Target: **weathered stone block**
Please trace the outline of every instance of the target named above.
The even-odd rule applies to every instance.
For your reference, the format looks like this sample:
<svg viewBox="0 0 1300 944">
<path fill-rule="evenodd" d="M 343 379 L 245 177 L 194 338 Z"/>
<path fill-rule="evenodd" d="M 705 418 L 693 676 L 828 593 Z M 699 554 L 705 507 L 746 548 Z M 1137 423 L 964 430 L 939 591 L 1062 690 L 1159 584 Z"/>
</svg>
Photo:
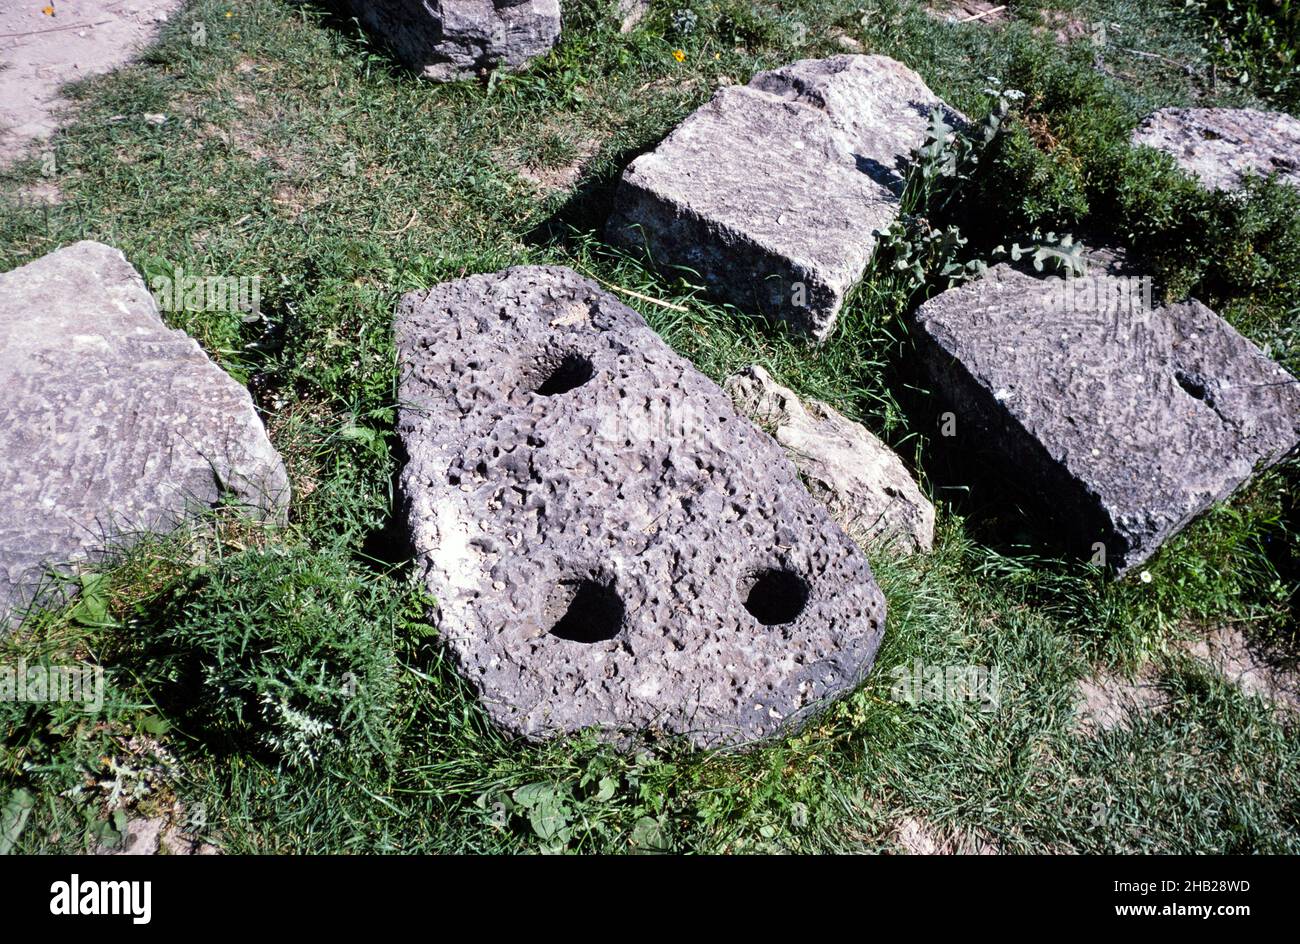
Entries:
<svg viewBox="0 0 1300 944">
<path fill-rule="evenodd" d="M 488 69 L 520 69 L 532 58 L 549 52 L 559 38 L 561 26 L 560 0 L 346 0 L 348 7 L 365 27 L 383 38 L 404 63 L 432 80 L 447 81 L 471 78 Z"/>
<path fill-rule="evenodd" d="M 615 8 L 620 24 L 620 33 L 631 33 L 648 14 L 650 10 L 650 0 L 616 0 Z"/>
<path fill-rule="evenodd" d="M 1236 190 L 1249 173 L 1264 178 L 1276 172 L 1282 181 L 1300 187 L 1300 120 L 1283 113 L 1244 109 L 1212 108 L 1165 108 L 1148 115 L 1134 132 L 1132 140 L 1135 145 L 1146 145 L 1171 155 L 1179 167 L 1211 189 Z"/>
<path fill-rule="evenodd" d="M 403 298 L 395 326 L 401 378 L 398 430 L 409 457 L 401 477 L 411 538 L 423 578 L 438 600 L 440 633 L 495 722 L 535 738 L 595 726 L 614 739 L 631 729 L 652 728 L 688 737 L 700 745 L 735 743 L 769 735 L 859 682 L 870 666 L 884 628 L 884 602 L 862 553 L 800 485 L 796 471 L 770 437 L 736 414 L 727 395 L 669 349 L 635 312 L 575 273 L 564 268 L 521 267 L 444 284 Z"/>
<path fill-rule="evenodd" d="M 861 424 L 851 421 L 825 403 L 815 400 L 802 403 L 793 391 L 776 383 L 762 367 L 754 365 L 728 378 L 724 385 L 740 412 L 772 435 L 790 456 L 811 494 L 825 505 L 839 524 L 856 539 L 870 541 L 892 540 L 913 551 L 930 551 L 933 545 L 935 515 L 932 503 L 924 496 L 898 456 Z"/>
<path fill-rule="evenodd" d="M 847 293 L 860 280 L 875 248 L 875 233 L 897 217 L 904 162 L 924 142 L 932 109 L 940 109 L 951 123 L 962 121 L 907 66 L 882 56 L 841 55 L 822 60 L 802 60 L 777 70 L 757 74 L 747 86 L 721 88 L 710 102 L 690 116 L 655 149 L 632 162 L 621 178 L 607 232 L 613 241 L 646 252 L 658 265 L 686 267 L 696 273 L 715 297 L 786 320 L 820 339 L 828 334 Z"/>
<path fill-rule="evenodd" d="M 268 439 L 247 390 L 212 363 L 192 338 L 165 326 L 143 281 L 119 251 L 88 240 L 74 244 L 0 276 L 0 385 L 6 393 L 0 405 L 0 622 L 16 619 L 51 567 L 65 570 L 127 543 L 142 532 L 170 529 L 188 512 L 233 499 L 261 515 L 282 516 L 290 499 L 285 469 Z"/>
<path fill-rule="evenodd" d="M 1195 301 L 1155 308 L 1142 281 L 1097 274 L 1070 280 L 1033 277 L 1002 264 L 982 279 L 948 291 L 923 304 L 913 316 L 922 358 L 937 387 L 954 405 L 957 442 L 991 453 L 1011 477 L 1053 510 L 1082 554 L 1092 555 L 1094 543 L 1104 544 L 1106 562 L 1120 573 L 1144 562 L 1167 540 L 1212 504 L 1226 498 L 1258 468 L 1281 460 L 1300 443 L 1300 383 L 1209 309 Z"/>
</svg>

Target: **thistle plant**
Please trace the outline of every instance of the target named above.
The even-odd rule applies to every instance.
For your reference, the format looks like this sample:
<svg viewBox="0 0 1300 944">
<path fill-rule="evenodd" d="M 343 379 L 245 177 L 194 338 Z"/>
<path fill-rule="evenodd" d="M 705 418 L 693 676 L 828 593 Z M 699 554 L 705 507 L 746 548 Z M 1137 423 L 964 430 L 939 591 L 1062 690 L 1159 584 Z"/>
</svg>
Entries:
<svg viewBox="0 0 1300 944">
<path fill-rule="evenodd" d="M 961 195 L 978 170 L 982 157 L 997 138 L 1018 103 L 1025 97 L 1022 91 L 1005 88 L 992 77 L 983 92 L 991 99 L 989 111 L 979 123 L 970 126 L 954 121 L 939 108 L 932 110 L 925 140 L 911 155 L 901 189 L 899 218 L 878 233 L 878 259 L 888 260 L 889 270 L 901 278 L 910 296 L 931 287 L 941 291 L 985 273 L 989 260 L 963 257 L 968 241 L 956 225 L 935 225 Z M 1067 234 L 1059 239 L 1051 232 L 1038 241 L 1036 232 L 1030 246 L 996 247 L 990 255 L 994 258 L 1005 255 L 1015 262 L 1028 255 L 1039 272 L 1048 266 L 1058 271 L 1083 274 L 1082 248 Z"/>
</svg>

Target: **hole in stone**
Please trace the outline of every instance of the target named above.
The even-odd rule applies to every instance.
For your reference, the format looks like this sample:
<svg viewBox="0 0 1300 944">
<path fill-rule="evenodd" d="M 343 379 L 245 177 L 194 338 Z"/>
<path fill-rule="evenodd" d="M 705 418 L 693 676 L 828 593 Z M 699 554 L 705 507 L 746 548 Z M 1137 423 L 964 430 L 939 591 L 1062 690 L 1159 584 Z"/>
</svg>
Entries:
<svg viewBox="0 0 1300 944">
<path fill-rule="evenodd" d="M 778 568 L 767 568 L 751 574 L 741 585 L 745 597 L 744 605 L 748 612 L 763 625 L 772 626 L 791 622 L 801 614 L 807 602 L 809 589 L 805 580 L 791 571 Z"/>
<path fill-rule="evenodd" d="M 563 357 L 537 389 L 537 393 L 544 396 L 553 396 L 567 392 L 585 384 L 592 378 L 594 371 L 591 361 L 585 356 L 571 352 Z"/>
<path fill-rule="evenodd" d="M 572 596 L 563 615 L 550 629 L 550 634 L 562 639 L 582 643 L 594 643 L 614 638 L 622 627 L 624 619 L 624 604 L 611 584 L 604 584 L 592 579 L 581 579 L 574 581 L 566 581 L 563 587 L 572 590 Z"/>
<path fill-rule="evenodd" d="M 1175 378 L 1180 387 L 1189 395 L 1196 399 L 1203 401 L 1207 399 L 1207 391 L 1205 385 L 1196 378 L 1181 371 L 1175 372 Z"/>
</svg>

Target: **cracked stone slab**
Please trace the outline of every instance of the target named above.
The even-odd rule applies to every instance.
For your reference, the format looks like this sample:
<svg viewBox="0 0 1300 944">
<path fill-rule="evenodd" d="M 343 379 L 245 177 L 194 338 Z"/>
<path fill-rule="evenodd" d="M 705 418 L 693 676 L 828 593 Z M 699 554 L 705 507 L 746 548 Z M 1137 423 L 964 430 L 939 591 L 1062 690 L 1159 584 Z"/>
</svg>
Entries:
<svg viewBox="0 0 1300 944">
<path fill-rule="evenodd" d="M 660 266 L 682 266 L 696 273 L 714 297 L 782 319 L 819 339 L 828 335 L 847 294 L 861 278 L 875 248 L 875 232 L 897 218 L 904 161 L 925 141 L 931 111 L 938 108 L 952 125 L 965 121 L 931 92 L 915 71 L 884 56 L 841 55 L 821 60 L 806 60 L 756 75 L 747 86 L 727 86 L 674 130 L 656 149 L 635 159 L 621 177 L 607 229 L 610 240 L 645 253 Z"/>
<path fill-rule="evenodd" d="M 945 292 L 922 305 L 913 315 L 920 355 L 937 389 L 954 405 L 958 443 L 989 454 L 1005 471 L 1056 515 L 1081 554 L 1094 557 L 1097 543 L 1104 547 L 1106 562 L 1120 574 L 1144 562 L 1167 540 L 1213 504 L 1227 498 L 1259 469 L 1284 459 L 1300 442 L 1300 383 L 1213 312 L 1195 300 L 1164 307 L 1151 306 L 1138 281 L 1104 274 L 1073 279 L 1037 278 L 1001 264 L 984 278 Z"/>
<path fill-rule="evenodd" d="M 536 738 L 593 727 L 616 742 L 636 728 L 683 735 L 700 745 L 734 744 L 772 735 L 859 682 L 869 669 L 884 629 L 885 603 L 862 553 L 804 488 L 776 442 L 735 411 L 728 396 L 667 346 L 635 312 L 570 269 L 521 267 L 452 282 L 403 297 L 395 323 L 400 372 L 399 434 L 409 457 L 401 476 L 409 533 L 423 579 L 439 603 L 439 632 L 495 722 L 512 732 Z"/>
<path fill-rule="evenodd" d="M 134 539 L 139 533 L 172 529 L 186 513 L 232 499 L 261 515 L 282 516 L 289 500 L 286 472 L 267 436 L 247 390 L 209 360 L 194 339 L 165 325 L 143 280 L 117 249 L 84 240 L 0 276 L 0 386 L 7 392 L 0 406 L 0 625 L 16 621 L 37 592 L 50 568 L 68 571 Z"/>
<path fill-rule="evenodd" d="M 933 505 L 922 493 L 899 457 L 861 424 L 851 421 L 822 401 L 801 402 L 793 391 L 776 383 L 763 367 L 754 365 L 728 378 L 723 385 L 740 411 L 773 436 L 787 451 L 812 495 L 822 502 L 851 536 L 866 541 L 894 540 L 913 552 L 932 550 L 935 518 Z"/>
<path fill-rule="evenodd" d="M 431 80 L 448 81 L 472 78 L 490 69 L 519 70 L 535 57 L 549 52 L 561 34 L 561 13 L 559 0 L 346 0 L 346 5 L 366 28 L 383 38 L 405 64 Z"/>
<path fill-rule="evenodd" d="M 1281 181 L 1300 187 L 1300 120 L 1284 113 L 1247 109 L 1211 108 L 1166 108 L 1154 112 L 1142 121 L 1132 136 L 1132 144 L 1152 147 L 1171 155 L 1180 168 L 1210 189 L 1229 190 L 1239 189 L 1248 175 L 1266 177 L 1277 172 Z"/>
</svg>

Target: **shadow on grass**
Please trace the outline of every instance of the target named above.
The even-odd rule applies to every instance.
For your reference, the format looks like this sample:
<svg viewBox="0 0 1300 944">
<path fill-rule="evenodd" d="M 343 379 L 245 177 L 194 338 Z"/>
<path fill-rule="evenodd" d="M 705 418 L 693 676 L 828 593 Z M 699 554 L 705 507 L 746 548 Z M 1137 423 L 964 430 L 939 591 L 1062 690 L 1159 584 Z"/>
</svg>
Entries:
<svg viewBox="0 0 1300 944">
<path fill-rule="evenodd" d="M 412 572 L 415 549 L 410 539 L 408 523 L 409 502 L 401 485 L 400 478 L 409 458 L 405 445 L 394 429 L 387 435 L 387 443 L 392 469 L 389 481 L 391 511 L 381 526 L 372 529 L 363 537 L 357 559 L 360 564 L 370 570 L 387 575 L 396 574 L 404 578 L 409 577 Z"/>
<path fill-rule="evenodd" d="M 390 78 L 411 81 L 420 80 L 418 74 L 403 63 L 389 42 L 381 36 L 365 28 L 351 11 L 349 0 L 297 0 L 295 5 L 314 18 L 317 24 L 336 33 L 360 52 L 364 51 L 370 59 L 368 66 L 372 68 L 378 67 Z"/>
<path fill-rule="evenodd" d="M 603 233 L 607 219 L 612 211 L 615 191 L 623 171 L 634 159 L 659 145 L 656 141 L 645 147 L 627 148 L 619 151 L 600 163 L 604 170 L 594 174 L 584 174 L 577 187 L 562 204 L 524 234 L 524 241 L 531 246 L 569 247 L 575 233 L 590 232 Z"/>
</svg>

